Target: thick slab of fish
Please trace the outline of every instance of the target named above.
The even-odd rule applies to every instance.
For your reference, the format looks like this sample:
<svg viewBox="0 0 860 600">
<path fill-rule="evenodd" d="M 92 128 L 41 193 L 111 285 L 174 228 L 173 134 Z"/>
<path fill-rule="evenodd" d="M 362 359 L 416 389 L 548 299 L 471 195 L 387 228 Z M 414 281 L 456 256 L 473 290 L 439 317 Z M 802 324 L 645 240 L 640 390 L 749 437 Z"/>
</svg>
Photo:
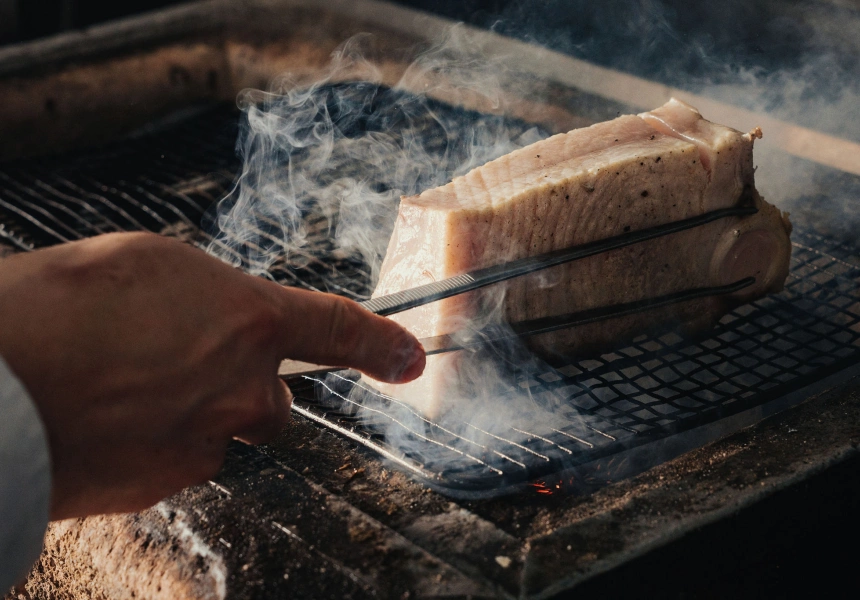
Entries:
<svg viewBox="0 0 860 600">
<path fill-rule="evenodd" d="M 414 309 L 392 317 L 419 337 L 447 334 L 486 317 L 492 307 L 502 320 L 517 321 L 643 299 L 695 287 L 723 285 L 753 274 L 757 283 L 731 296 L 707 299 L 535 337 L 530 344 L 541 353 L 580 355 L 605 350 L 649 331 L 678 327 L 688 333 L 710 328 L 722 315 L 739 304 L 781 290 L 788 271 L 791 227 L 786 215 L 762 200 L 755 187 L 752 149 L 759 130 L 747 134 L 704 120 L 695 108 L 674 99 L 652 112 L 627 116 L 555 136 L 496 159 L 447 184 L 403 199 L 374 296 L 392 293 L 487 266 L 685 218 L 740 203 L 754 203 L 760 211 L 751 217 L 724 219 L 702 227 L 547 270 L 509 282 Z M 432 419 L 457 399 L 458 355 L 430 356 L 425 374 L 414 383 L 396 386 L 368 380 L 370 386 L 409 404 Z"/>
</svg>

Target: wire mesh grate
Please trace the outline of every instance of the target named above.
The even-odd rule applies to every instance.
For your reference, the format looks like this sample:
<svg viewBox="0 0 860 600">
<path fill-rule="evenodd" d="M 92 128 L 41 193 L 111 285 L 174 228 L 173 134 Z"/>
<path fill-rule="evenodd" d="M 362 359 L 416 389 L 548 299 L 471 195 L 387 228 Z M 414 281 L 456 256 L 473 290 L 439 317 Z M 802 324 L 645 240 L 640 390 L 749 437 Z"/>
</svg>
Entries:
<svg viewBox="0 0 860 600">
<path fill-rule="evenodd" d="M 350 399 L 349 386 L 356 385 L 351 379 L 336 387 L 329 381 L 316 380 L 316 385 L 331 388 L 339 402 L 313 400 L 314 394 L 304 393 L 302 408 L 318 419 L 361 434 L 372 447 L 382 448 L 402 458 L 420 475 L 452 490 L 491 490 L 541 478 L 652 441 L 700 426 L 757 406 L 860 361 L 860 266 L 855 266 L 845 247 L 809 232 L 795 231 L 790 275 L 784 292 L 738 308 L 724 317 L 707 338 L 692 342 L 672 333 L 655 338 L 642 336 L 626 347 L 586 360 L 548 365 L 544 370 L 510 374 L 519 386 L 531 389 L 531 397 L 552 396 L 554 421 L 535 430 L 524 429 L 515 421 L 504 431 L 493 431 L 493 445 L 481 444 L 479 434 L 466 441 L 452 439 L 451 429 L 424 419 L 394 399 L 367 391 L 358 400 Z M 359 403 L 365 416 L 369 405 L 377 419 L 369 424 L 367 417 L 356 423 L 355 410 L 344 410 L 344 403 Z M 427 438 L 433 450 L 431 459 L 414 451 L 416 438 Z M 463 457 L 465 446 L 473 449 L 476 455 Z M 392 429 L 401 429 L 401 435 L 391 435 Z M 491 456 L 480 454 L 489 447 Z"/>
<path fill-rule="evenodd" d="M 502 429 L 485 427 L 481 422 L 432 422 L 396 400 L 369 390 L 349 372 L 294 384 L 296 411 L 368 447 L 436 486 L 449 489 L 488 490 L 541 478 L 648 441 L 670 436 L 754 407 L 860 361 L 860 261 L 854 248 L 796 225 L 790 275 L 783 292 L 731 311 L 706 338 L 691 341 L 674 334 L 639 338 L 626 347 L 584 360 L 546 364 L 527 361 L 528 368 L 510 370 L 505 384 L 518 393 L 527 391 L 533 406 L 552 413 L 552 421 L 536 419 L 525 408 Z M 232 106 L 207 107 L 183 120 L 107 147 L 76 155 L 10 162 L 0 165 L 0 242 L 8 252 L 28 250 L 110 231 L 148 230 L 198 243 L 210 242 L 204 223 L 211 204 L 229 193 L 240 164 L 234 152 L 238 118 Z M 358 300 L 369 297 L 370 272 L 356 257 L 342 255 L 330 240 L 331 217 L 307 214 L 308 238 L 306 244 L 269 268 L 269 276 L 281 283 L 342 294 Z M 474 118 L 460 109 L 439 105 L 434 111 L 448 111 L 449 121 Z"/>
</svg>

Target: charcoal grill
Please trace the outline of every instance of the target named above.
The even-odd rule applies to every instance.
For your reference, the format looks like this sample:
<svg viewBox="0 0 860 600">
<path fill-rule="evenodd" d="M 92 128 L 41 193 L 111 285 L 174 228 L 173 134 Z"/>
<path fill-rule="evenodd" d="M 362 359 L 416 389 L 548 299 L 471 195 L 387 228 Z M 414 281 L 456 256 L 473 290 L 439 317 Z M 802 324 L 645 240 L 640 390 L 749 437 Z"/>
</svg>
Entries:
<svg viewBox="0 0 860 600">
<path fill-rule="evenodd" d="M 860 265 L 852 247 L 820 235 L 802 222 L 795 226 L 791 272 L 784 292 L 733 310 L 706 338 L 692 343 L 672 333 L 658 338 L 641 336 L 632 345 L 585 360 L 534 366 L 511 374 L 511 386 L 525 388 L 557 418 L 552 427 L 529 431 L 528 418 L 496 433 L 466 424 L 475 437 L 453 434 L 450 427 L 423 418 L 405 405 L 365 388 L 360 400 L 353 399 L 356 380 L 348 373 L 304 380 L 308 385 L 295 386 L 297 413 L 365 445 L 444 493 L 458 498 L 502 494 L 542 479 L 569 480 L 568 470 L 591 481 L 595 476 L 582 466 L 767 404 L 860 363 Z M 110 231 L 149 230 L 203 244 L 210 242 L 212 202 L 227 194 L 239 165 L 233 151 L 239 115 L 228 106 L 205 109 L 179 123 L 82 156 L 14 162 L 0 170 L 2 235 L 11 247 L 27 250 Z M 371 287 L 369 269 L 357 260 L 336 256 L 326 217 L 309 213 L 309 230 L 314 232 L 299 256 L 285 248 L 284 259 L 268 268 L 268 275 L 279 283 L 342 294 L 357 300 L 368 300 Z M 429 151 L 437 150 L 439 162 L 448 151 L 447 135 L 476 121 L 476 114 L 441 103 L 432 103 L 432 117 L 444 120 L 449 128 L 433 130 L 426 122 L 404 124 L 422 130 Z M 372 107 L 380 122 L 388 122 L 405 99 L 399 94 Z M 393 430 L 395 439 L 424 440 L 406 450 L 388 442 L 384 432 Z M 329 174 L 334 180 L 357 168 L 347 164 Z M 424 459 L 423 445 L 433 450 L 431 463 Z M 293 169 L 301 171 L 301 158 L 293 159 Z M 237 261 L 249 255 L 238 248 Z M 386 181 L 371 181 L 369 185 L 384 186 Z M 344 132 L 347 139 L 361 132 Z M 385 98 L 385 89 L 373 92 Z M 711 438 L 703 429 L 701 439 Z"/>
<path fill-rule="evenodd" d="M 558 420 L 538 431 L 514 422 L 502 432 L 471 427 L 474 437 L 422 417 L 396 401 L 368 390 L 356 400 L 354 374 L 344 373 L 290 382 L 296 397 L 293 411 L 303 419 L 289 431 L 321 454 L 325 476 L 302 451 L 304 443 L 279 441 L 259 451 L 233 447 L 224 473 L 208 487 L 186 492 L 143 519 L 148 531 L 167 531 L 178 513 L 226 556 L 232 590 L 250 581 L 242 573 L 254 574 L 261 589 L 279 591 L 288 579 L 271 577 L 276 552 L 306 552 L 312 562 L 331 565 L 361 594 L 380 587 L 379 579 L 366 580 L 347 549 L 315 550 L 302 519 L 272 500 L 276 494 L 308 493 L 368 530 L 367 538 L 410 548 L 412 562 L 387 572 L 389 576 L 414 575 L 407 588 L 429 583 L 415 563 L 429 560 L 425 552 L 438 553 L 445 561 L 433 564 L 464 595 L 520 594 L 537 598 L 559 591 L 623 561 L 656 539 L 666 541 L 685 529 L 677 528 L 667 537 L 657 524 L 626 534 L 620 550 L 601 547 L 552 573 L 555 560 L 546 558 L 541 549 L 570 547 L 572 523 L 593 523 L 597 517 L 580 515 L 589 497 L 608 505 L 619 484 L 643 497 L 662 467 L 606 489 L 608 483 L 621 481 L 682 453 L 778 413 L 822 391 L 846 384 L 860 366 L 860 252 L 853 241 L 795 214 L 791 271 L 783 293 L 739 307 L 704 338 L 691 341 L 672 334 L 638 338 L 628 346 L 582 361 L 528 362 L 527 367 L 510 374 L 509 387 L 527 390 L 538 405 L 554 412 Z M 213 243 L 213 203 L 230 194 L 240 163 L 234 151 L 240 113 L 223 99 L 236 88 L 198 90 L 177 100 L 180 111 L 144 121 L 139 115 L 112 126 L 125 132 L 122 139 L 73 153 L 14 158 L 0 164 L 0 249 L 21 252 L 111 231 L 153 230 L 201 246 Z M 336 252 L 329 236 L 329 219 L 312 211 L 305 216 L 311 236 L 301 249 L 266 267 L 266 275 L 285 285 L 334 292 L 360 301 L 370 297 L 371 273 L 359 258 Z M 388 465 L 450 498 L 480 502 L 467 505 L 472 512 L 453 518 L 455 528 L 476 535 L 476 546 L 446 550 L 437 535 L 421 528 L 422 519 L 444 521 L 446 506 L 439 495 L 425 502 L 421 518 L 392 519 L 371 503 L 383 506 L 387 485 L 411 499 L 414 506 L 422 488 L 401 479 L 394 483 Z M 623 105 L 617 93 L 551 88 L 557 105 L 547 109 L 554 119 L 537 123 L 548 132 L 613 116 L 637 108 Z M 506 503 L 523 504 L 523 493 L 576 499 L 555 511 L 538 507 L 507 524 L 518 528 L 536 515 L 551 524 L 530 529 L 533 550 L 524 553 L 515 530 L 501 531 L 490 523 Z M 525 130 L 535 125 L 526 107 L 512 116 L 489 115 L 470 107 L 431 98 L 433 112 L 453 128 L 482 117 Z M 429 152 L 457 152 L 429 124 L 418 121 L 408 125 L 421 131 Z M 174 39 L 178 30 L 189 36 L 187 10 L 168 11 L 157 17 Z M 262 73 L 277 72 L 279 48 L 257 44 L 255 57 Z M 81 526 L 109 528 L 119 541 L 143 525 L 133 519 L 113 524 L 91 519 Z M 211 523 L 233 518 L 254 534 L 265 551 L 238 541 L 237 532 Z M 313 437 L 332 432 L 328 443 L 343 458 L 328 459 Z M 264 512 L 239 516 L 249 502 L 263 502 Z M 108 28 L 100 40 L 100 53 L 119 35 Z M 250 271 L 259 271 L 243 251 L 235 261 Z M 323 540 L 338 538 L 333 525 L 315 534 Z M 364 476 L 379 489 L 354 492 Z M 399 439 L 410 440 L 408 449 L 382 434 L 397 430 Z M 406 96 L 374 107 L 382 115 Z M 211 44 L 211 29 L 190 33 Z M 333 21 L 353 13 L 337 4 Z M 363 534 L 349 528 L 350 541 L 360 545 Z M 325 520 L 318 507 L 306 507 L 304 513 Z M 222 3 L 203 3 L 212 24 L 212 5 L 224 11 Z M 301 65 L 312 73 L 318 51 Z M 285 3 L 300 14 L 309 9 L 302 3 Z M 156 52 L 166 43 L 162 38 L 147 42 Z M 49 81 L 56 66 L 46 66 L 41 77 Z M 356 29 L 379 28 L 378 22 L 358 23 Z M 314 37 L 301 24 L 293 35 Z M 598 538 L 574 531 L 587 545 Z M 720 510 L 703 509 L 697 523 Z M 243 68 L 233 67 L 232 76 L 239 84 Z M 75 143 L 88 144 L 90 133 L 81 133 Z M 343 90 L 366 83 L 335 83 Z M 18 154 L 33 154 L 33 148 L 20 146 Z M 243 44 L 228 37 L 218 45 Z M 121 26 L 123 33 L 134 29 L 133 22 Z M 317 482 L 306 482 L 292 467 Z M 370 2 L 367 15 L 381 9 Z M 826 163 L 827 156 L 805 156 Z M 828 177 L 835 171 L 817 166 Z"/>
</svg>

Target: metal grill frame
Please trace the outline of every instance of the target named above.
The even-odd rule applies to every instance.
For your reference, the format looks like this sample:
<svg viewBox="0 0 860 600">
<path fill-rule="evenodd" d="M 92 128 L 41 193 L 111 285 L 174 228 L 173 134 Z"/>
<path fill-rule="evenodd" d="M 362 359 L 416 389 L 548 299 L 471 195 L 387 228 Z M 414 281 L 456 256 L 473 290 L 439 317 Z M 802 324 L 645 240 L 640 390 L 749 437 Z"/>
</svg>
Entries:
<svg viewBox="0 0 860 600">
<path fill-rule="evenodd" d="M 858 259 L 850 248 L 813 232 L 794 232 L 792 270 L 786 292 L 740 308 L 726 317 L 710 337 L 693 344 L 670 335 L 656 339 L 642 338 L 629 347 L 588 361 L 554 365 L 547 373 L 555 381 L 527 382 L 539 386 L 579 386 L 595 405 L 576 405 L 577 414 L 588 416 L 590 431 L 555 431 L 578 446 L 591 446 L 587 452 L 562 447 L 545 432 L 532 432 L 528 443 L 513 440 L 525 457 L 537 457 L 532 464 L 516 458 L 523 471 L 511 475 L 483 461 L 492 478 L 480 473 L 449 473 L 428 467 L 380 441 L 373 430 L 356 422 L 352 410 L 334 410 L 307 387 L 296 386 L 296 412 L 367 447 L 446 494 L 458 497 L 482 497 L 502 494 L 548 478 L 563 478 L 586 467 L 649 445 L 695 431 L 698 444 L 708 439 L 702 428 L 725 430 L 731 418 L 744 414 L 764 414 L 774 406 L 786 406 L 787 398 L 803 399 L 797 388 L 808 391 L 837 374 L 853 373 L 860 361 L 860 303 L 852 295 L 860 286 L 860 268 L 849 261 Z M 229 191 L 237 164 L 232 152 L 236 131 L 234 109 L 218 106 L 203 108 L 177 124 L 82 155 L 11 162 L 0 166 L 0 184 L 5 185 L 0 200 L 0 235 L 12 250 L 27 250 L 107 231 L 150 230 L 203 244 L 212 239 L 195 225 L 205 218 L 206 208 Z M 773 312 L 792 306 L 790 293 L 811 310 L 807 313 L 794 305 L 795 317 L 830 307 L 826 317 L 842 319 L 827 332 L 850 337 L 835 344 L 819 331 L 810 332 L 821 342 L 834 344 L 803 359 L 828 359 L 816 368 L 798 360 L 771 373 L 767 390 L 739 389 L 740 397 L 668 420 L 621 388 L 616 373 L 660 359 L 666 364 L 651 370 L 651 377 L 664 368 L 680 377 L 666 383 L 668 405 L 690 398 L 690 381 L 699 375 L 716 376 L 715 385 L 733 384 L 730 375 L 717 374 L 705 363 L 683 373 L 691 359 L 723 352 L 726 364 L 745 374 L 753 366 L 743 364 L 745 354 L 736 344 L 746 344 L 746 352 L 771 351 L 763 339 L 734 337 L 734 327 L 759 328 L 766 337 L 773 329 Z M 302 266 L 276 265 L 269 275 L 283 283 L 336 292 L 358 299 L 367 298 L 367 271 L 355 261 L 341 259 L 333 272 L 330 240 L 320 238 L 308 248 Z M 794 319 L 782 318 L 782 338 L 811 330 Z M 549 440 L 565 455 L 558 459 L 536 449 Z M 640 395 L 655 386 L 644 382 L 634 391 Z M 789 370 L 797 366 L 805 372 L 791 378 Z M 633 374 L 637 381 L 649 376 L 645 370 Z M 623 402 L 609 414 L 598 411 Z M 635 415 L 644 410 L 650 418 Z M 814 323 L 826 322 L 820 315 Z"/>
<path fill-rule="evenodd" d="M 849 296 L 860 291 L 860 267 L 808 244 L 825 244 L 827 239 L 813 233 L 794 233 L 792 269 L 784 292 L 738 308 L 724 317 L 714 331 L 701 341 L 691 342 L 672 333 L 656 338 L 642 336 L 630 346 L 594 358 L 570 363 L 556 363 L 539 376 L 552 381 L 550 387 L 578 387 L 591 405 L 576 404 L 592 433 L 583 432 L 583 424 L 570 421 L 569 426 L 580 431 L 533 432 L 528 436 L 534 448 L 556 445 L 555 456 L 541 462 L 551 452 L 523 453 L 527 466 L 519 473 L 500 473 L 489 464 L 482 467 L 491 473 L 471 473 L 471 478 L 431 468 L 399 452 L 358 422 L 352 411 L 321 401 L 319 391 L 307 385 L 295 388 L 298 402 L 297 412 L 368 447 L 404 467 L 438 491 L 457 498 L 472 499 L 508 494 L 539 481 L 576 482 L 575 488 L 599 485 L 632 474 L 629 464 L 610 470 L 606 464 L 625 462 L 639 452 L 638 471 L 677 454 L 678 448 L 692 449 L 801 401 L 817 391 L 860 373 L 860 299 Z M 778 311 L 796 313 L 794 302 L 807 303 L 822 292 L 854 311 L 834 311 L 805 324 L 784 317 L 776 322 Z M 659 407 L 681 402 L 676 419 L 669 419 L 636 397 L 656 388 L 673 393 Z M 746 378 L 750 383 L 724 392 L 721 398 L 691 406 L 691 393 L 712 393 L 715 386 L 739 383 L 732 376 Z M 830 340 L 815 326 L 823 326 L 841 336 L 842 344 Z M 835 295 L 829 283 L 840 277 L 848 289 Z M 621 421 L 640 411 L 650 411 L 652 424 L 641 418 Z M 761 336 L 737 334 L 736 328 L 753 327 L 760 330 Z M 844 245 L 831 242 L 830 253 L 849 252 Z M 843 271 L 835 277 L 820 265 L 821 261 Z M 666 379 L 665 370 L 675 375 L 662 389 L 654 380 Z M 497 449 L 503 451 L 522 445 L 522 440 L 514 440 Z M 633 393 L 619 389 L 647 378 Z M 769 359 L 748 363 L 755 352 L 769 355 Z M 309 377 L 307 382 L 330 388 L 332 383 Z M 714 374 L 712 365 L 731 368 L 728 374 Z M 707 374 L 715 378 L 695 386 L 696 377 Z M 826 279 L 814 282 L 805 271 Z M 807 340 L 790 341 L 796 335 L 810 336 Z M 613 390 L 613 397 L 602 396 L 600 390 Z M 828 319 L 843 320 L 839 325 L 827 324 Z M 641 364 L 662 363 L 649 370 Z M 722 354 L 725 360 L 717 363 L 715 354 Z M 567 447 L 560 444 L 560 438 L 568 438 Z M 829 350 L 815 349 L 813 345 L 828 346 Z M 676 447 L 670 454 L 659 448 Z M 782 363 L 782 369 L 774 368 L 774 360 Z M 814 304 L 818 311 L 829 305 Z M 775 348 L 791 344 L 780 353 Z M 428 422 L 429 430 L 441 426 Z M 792 359 L 789 349 L 800 353 Z M 618 403 L 626 404 L 623 408 L 612 409 Z M 547 387 L 533 379 L 529 383 Z M 449 457 L 456 459 L 454 448 Z"/>
</svg>

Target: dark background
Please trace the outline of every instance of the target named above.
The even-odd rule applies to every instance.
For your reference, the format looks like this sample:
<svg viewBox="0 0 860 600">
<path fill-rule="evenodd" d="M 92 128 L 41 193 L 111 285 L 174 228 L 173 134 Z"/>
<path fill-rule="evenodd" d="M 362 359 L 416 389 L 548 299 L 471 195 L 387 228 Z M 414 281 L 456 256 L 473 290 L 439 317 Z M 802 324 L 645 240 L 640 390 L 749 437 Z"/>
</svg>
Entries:
<svg viewBox="0 0 860 600">
<path fill-rule="evenodd" d="M 7 26 L 2 29 L 6 31 L 5 42 L 29 40 L 54 34 L 62 31 L 87 27 L 98 23 L 148 10 L 181 3 L 179 0 L 123 0 L 112 2 L 85 0 L 0 0 L 0 5 L 5 4 L 13 8 L 7 10 L 10 14 L 15 13 L 17 23 L 15 27 Z"/>
<path fill-rule="evenodd" d="M 857 55 L 845 46 L 857 46 L 860 33 L 835 35 L 816 26 L 815 15 L 824 10 L 838 22 L 841 12 L 860 16 L 860 3 L 855 0 L 815 0 L 804 2 L 781 0 L 722 0 L 718 2 L 689 2 L 683 0 L 506 0 L 394 0 L 398 3 L 486 27 L 492 27 L 506 34 L 528 39 L 580 57 L 632 71 L 648 70 L 646 65 L 663 64 L 670 58 L 671 69 L 663 69 L 662 78 L 688 81 L 691 76 L 729 77 L 739 69 L 761 69 L 766 71 L 799 64 L 810 54 L 830 53 L 840 68 L 856 73 Z M 92 0 L 0 0 L 0 32 L 0 42 L 26 41 L 68 30 L 85 28 L 108 20 L 166 6 L 180 4 L 180 0 L 128 0 L 110 3 Z"/>
</svg>

